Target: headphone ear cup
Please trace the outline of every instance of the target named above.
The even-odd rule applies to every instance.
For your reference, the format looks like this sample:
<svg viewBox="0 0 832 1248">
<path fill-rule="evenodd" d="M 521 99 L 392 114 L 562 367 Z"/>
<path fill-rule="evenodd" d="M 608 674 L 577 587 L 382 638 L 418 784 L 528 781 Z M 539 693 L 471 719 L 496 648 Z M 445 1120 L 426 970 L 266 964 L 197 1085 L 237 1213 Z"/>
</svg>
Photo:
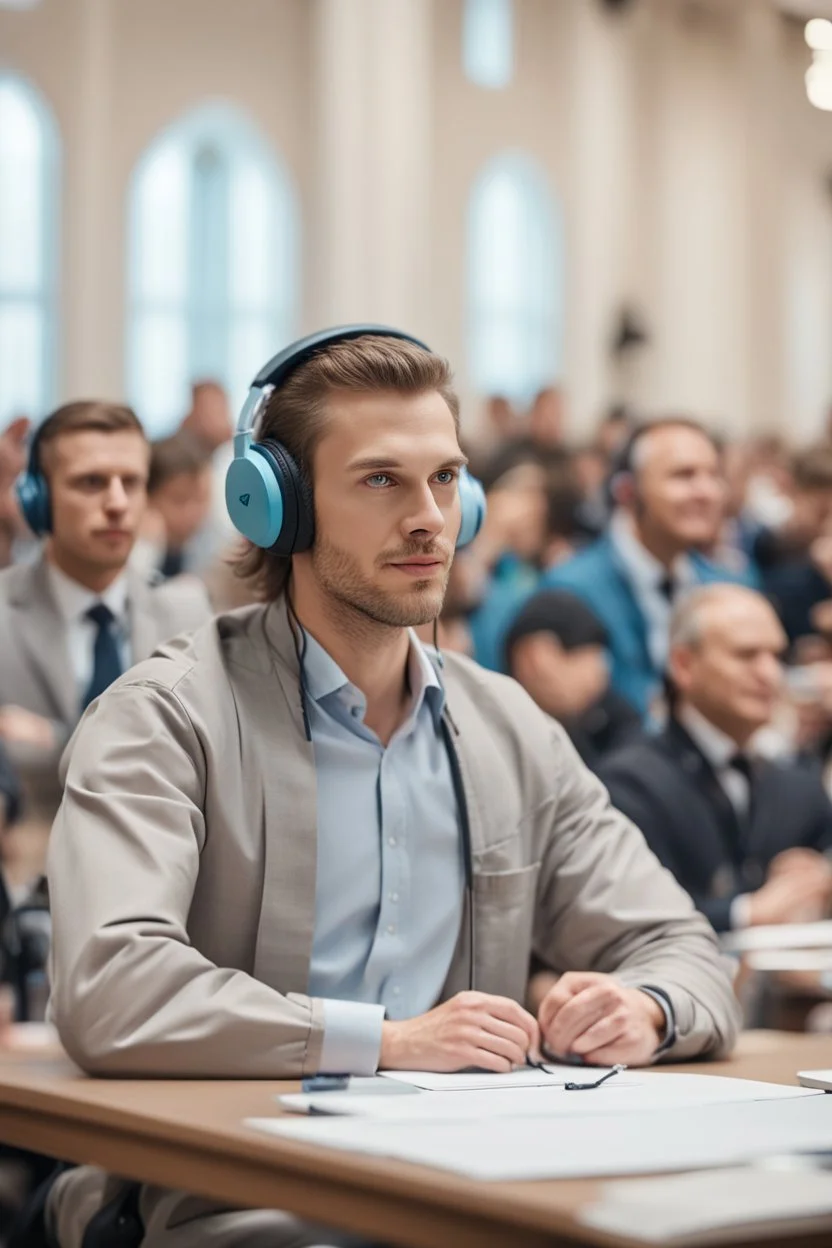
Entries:
<svg viewBox="0 0 832 1248">
<path fill-rule="evenodd" d="M 470 474 L 467 468 L 463 467 L 460 473 L 458 485 L 461 515 L 461 523 L 456 545 L 458 549 L 464 547 L 474 540 L 482 527 L 487 509 L 485 492 L 481 482 Z"/>
<path fill-rule="evenodd" d="M 298 495 L 298 527 L 294 553 L 302 553 L 311 548 L 314 542 L 315 530 L 314 499 L 311 484 L 292 459 L 292 465 L 297 475 L 296 482 L 296 487 Z"/>
<path fill-rule="evenodd" d="M 284 506 L 284 514 L 281 532 L 270 548 L 275 554 L 286 557 L 304 552 L 311 547 L 314 537 L 314 514 L 311 490 L 293 457 L 278 440 L 264 439 L 251 449 L 259 449 L 262 455 L 270 457 L 276 478 L 280 483 Z"/>
<path fill-rule="evenodd" d="M 28 469 L 19 477 L 15 487 L 16 496 L 23 516 L 32 532 L 37 536 L 43 536 L 51 532 L 51 507 L 48 483 L 41 472 Z"/>
<path fill-rule="evenodd" d="M 260 445 L 254 442 L 244 454 L 231 461 L 226 474 L 225 494 L 228 513 L 237 531 L 255 545 L 265 549 L 270 549 L 279 538 L 284 528 L 284 499 L 278 469 L 271 455 L 264 453 Z"/>
</svg>

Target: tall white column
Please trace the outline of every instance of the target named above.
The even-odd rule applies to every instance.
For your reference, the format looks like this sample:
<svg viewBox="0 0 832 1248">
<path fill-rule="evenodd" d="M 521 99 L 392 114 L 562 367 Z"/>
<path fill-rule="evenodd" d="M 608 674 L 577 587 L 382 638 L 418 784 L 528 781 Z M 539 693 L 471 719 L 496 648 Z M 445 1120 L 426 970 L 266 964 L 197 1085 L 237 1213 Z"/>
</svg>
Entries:
<svg viewBox="0 0 832 1248">
<path fill-rule="evenodd" d="M 615 393 L 616 383 L 610 353 L 610 342 L 622 300 L 633 297 L 631 277 L 634 236 L 635 125 L 634 28 L 632 15 L 605 13 L 598 4 L 580 3 L 573 5 L 571 109 L 571 148 L 568 217 L 572 224 L 568 240 L 566 385 L 569 399 L 571 433 L 586 437 Z"/>
<path fill-rule="evenodd" d="M 740 126 L 742 89 L 739 75 L 733 11 L 689 10 L 657 1 L 654 5 L 656 76 L 653 111 L 653 151 L 650 178 L 653 191 L 653 217 L 650 223 L 652 296 L 650 314 L 656 344 L 650 359 L 648 406 L 654 413 L 683 412 L 730 428 L 743 420 L 745 396 L 744 273 L 742 237 L 745 224 L 744 175 Z"/>
<path fill-rule="evenodd" d="M 77 45 L 75 109 L 68 121 L 62 179 L 66 194 L 62 248 L 64 281 L 62 291 L 64 342 L 63 396 L 67 397 L 91 396 L 121 397 L 123 390 L 122 366 L 123 286 L 122 223 L 113 216 L 122 210 L 122 196 L 113 190 L 112 129 L 114 72 L 113 0 L 77 0 Z"/>
<path fill-rule="evenodd" d="M 746 227 L 742 235 L 743 280 L 745 300 L 745 402 L 740 424 L 746 431 L 778 430 L 784 422 L 785 380 L 785 245 L 784 186 L 787 163 L 784 141 L 781 40 L 782 22 L 777 9 L 765 0 L 746 0 L 739 27 L 742 98 L 741 158 L 744 177 L 744 214 Z"/>
<path fill-rule="evenodd" d="M 428 314 L 429 276 L 431 133 L 431 0 L 314 0 L 314 37 L 316 85 L 316 155 L 314 189 L 313 246 L 306 248 L 312 276 L 312 317 L 317 325 L 364 319 L 393 322 L 418 332 Z"/>
</svg>

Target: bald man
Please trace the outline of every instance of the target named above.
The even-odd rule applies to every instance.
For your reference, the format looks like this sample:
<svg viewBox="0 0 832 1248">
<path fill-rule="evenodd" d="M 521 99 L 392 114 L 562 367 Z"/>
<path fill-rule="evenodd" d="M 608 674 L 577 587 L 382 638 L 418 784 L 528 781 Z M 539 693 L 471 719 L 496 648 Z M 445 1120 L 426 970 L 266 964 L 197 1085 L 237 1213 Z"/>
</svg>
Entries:
<svg viewBox="0 0 832 1248">
<path fill-rule="evenodd" d="M 682 419 L 668 419 L 644 426 L 634 434 L 620 456 L 609 487 L 615 507 L 608 532 L 574 558 L 553 568 L 544 578 L 545 587 L 570 591 L 580 597 L 606 627 L 612 659 L 612 687 L 646 719 L 661 693 L 663 672 L 667 659 L 670 616 L 674 597 L 695 585 L 738 580 L 737 574 L 710 561 L 701 553 L 712 548 L 724 516 L 726 494 L 719 451 L 710 434 L 694 422 Z"/>
<path fill-rule="evenodd" d="M 695 589 L 680 599 L 671 622 L 668 682 L 671 693 L 671 715 L 663 734 L 631 744 L 605 761 L 598 770 L 616 806 L 640 827 L 652 849 L 718 931 L 750 925 L 808 921 L 826 916 L 832 899 L 832 867 L 826 855 L 832 845 L 832 806 L 823 788 L 819 767 L 805 763 L 773 763 L 755 756 L 753 741 L 759 730 L 770 722 L 781 685 L 781 657 L 788 641 L 771 605 L 759 593 L 739 586 L 713 585 Z"/>
</svg>

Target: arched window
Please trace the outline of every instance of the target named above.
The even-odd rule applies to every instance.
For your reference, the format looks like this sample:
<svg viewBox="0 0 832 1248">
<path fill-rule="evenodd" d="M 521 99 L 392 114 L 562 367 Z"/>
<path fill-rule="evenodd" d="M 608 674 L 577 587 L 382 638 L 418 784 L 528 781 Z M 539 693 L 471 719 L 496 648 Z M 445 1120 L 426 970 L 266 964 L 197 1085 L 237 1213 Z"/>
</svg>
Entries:
<svg viewBox="0 0 832 1248">
<path fill-rule="evenodd" d="M 513 11 L 512 0 L 465 0 L 462 39 L 464 72 L 467 78 L 477 86 L 490 89 L 502 89 L 510 83 L 513 71 Z"/>
<path fill-rule="evenodd" d="M 206 105 L 169 128 L 150 145 L 134 172 L 130 197 L 130 254 L 128 336 L 128 392 L 151 437 L 170 431 L 187 411 L 190 383 L 200 379 L 217 380 L 227 388 L 234 405 L 240 404 L 257 369 L 292 336 L 296 313 L 298 221 L 294 190 L 285 171 L 249 122 L 228 105 Z"/>
<path fill-rule="evenodd" d="M 520 153 L 504 153 L 491 160 L 480 174 L 470 194 L 468 220 L 468 316 L 469 376 L 474 389 L 481 394 L 501 394 L 524 403 L 542 387 L 559 380 L 562 371 L 563 341 L 563 251 L 560 224 L 543 174 L 531 159 Z"/>
<path fill-rule="evenodd" d="M 32 87 L 17 77 L 0 74 L 0 431 L 17 415 L 26 415 L 39 422 L 53 402 L 55 383 L 54 297 L 56 284 L 57 139 L 54 124 L 42 98 Z"/>
</svg>

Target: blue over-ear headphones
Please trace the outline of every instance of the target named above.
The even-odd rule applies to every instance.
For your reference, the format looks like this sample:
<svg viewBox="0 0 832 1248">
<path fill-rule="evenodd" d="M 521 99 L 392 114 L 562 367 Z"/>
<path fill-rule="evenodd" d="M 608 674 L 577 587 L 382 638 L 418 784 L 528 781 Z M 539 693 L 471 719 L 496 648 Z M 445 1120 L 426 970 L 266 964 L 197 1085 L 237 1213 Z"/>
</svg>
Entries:
<svg viewBox="0 0 832 1248">
<path fill-rule="evenodd" d="M 15 492 L 22 514 L 32 532 L 37 536 L 42 536 L 51 532 L 52 518 L 48 482 L 40 467 L 39 458 L 39 445 L 42 432 L 48 421 L 45 421 L 35 432 L 31 441 L 27 465 L 16 481 Z"/>
<path fill-rule="evenodd" d="M 285 557 L 308 550 L 314 541 L 314 506 L 309 484 L 292 456 L 281 443 L 273 439 L 254 440 L 255 427 L 271 397 L 293 371 L 322 349 L 337 343 L 369 335 L 400 339 L 430 351 L 424 343 L 401 331 L 380 325 L 358 324 L 318 332 L 294 343 L 278 354 L 263 367 L 255 378 L 240 414 L 234 440 L 234 457 L 226 476 L 226 502 L 231 520 L 237 530 L 254 544 Z M 459 478 L 461 524 L 456 546 L 461 547 L 472 541 L 482 526 L 486 508 L 484 489 L 480 483 L 463 468 Z"/>
</svg>

